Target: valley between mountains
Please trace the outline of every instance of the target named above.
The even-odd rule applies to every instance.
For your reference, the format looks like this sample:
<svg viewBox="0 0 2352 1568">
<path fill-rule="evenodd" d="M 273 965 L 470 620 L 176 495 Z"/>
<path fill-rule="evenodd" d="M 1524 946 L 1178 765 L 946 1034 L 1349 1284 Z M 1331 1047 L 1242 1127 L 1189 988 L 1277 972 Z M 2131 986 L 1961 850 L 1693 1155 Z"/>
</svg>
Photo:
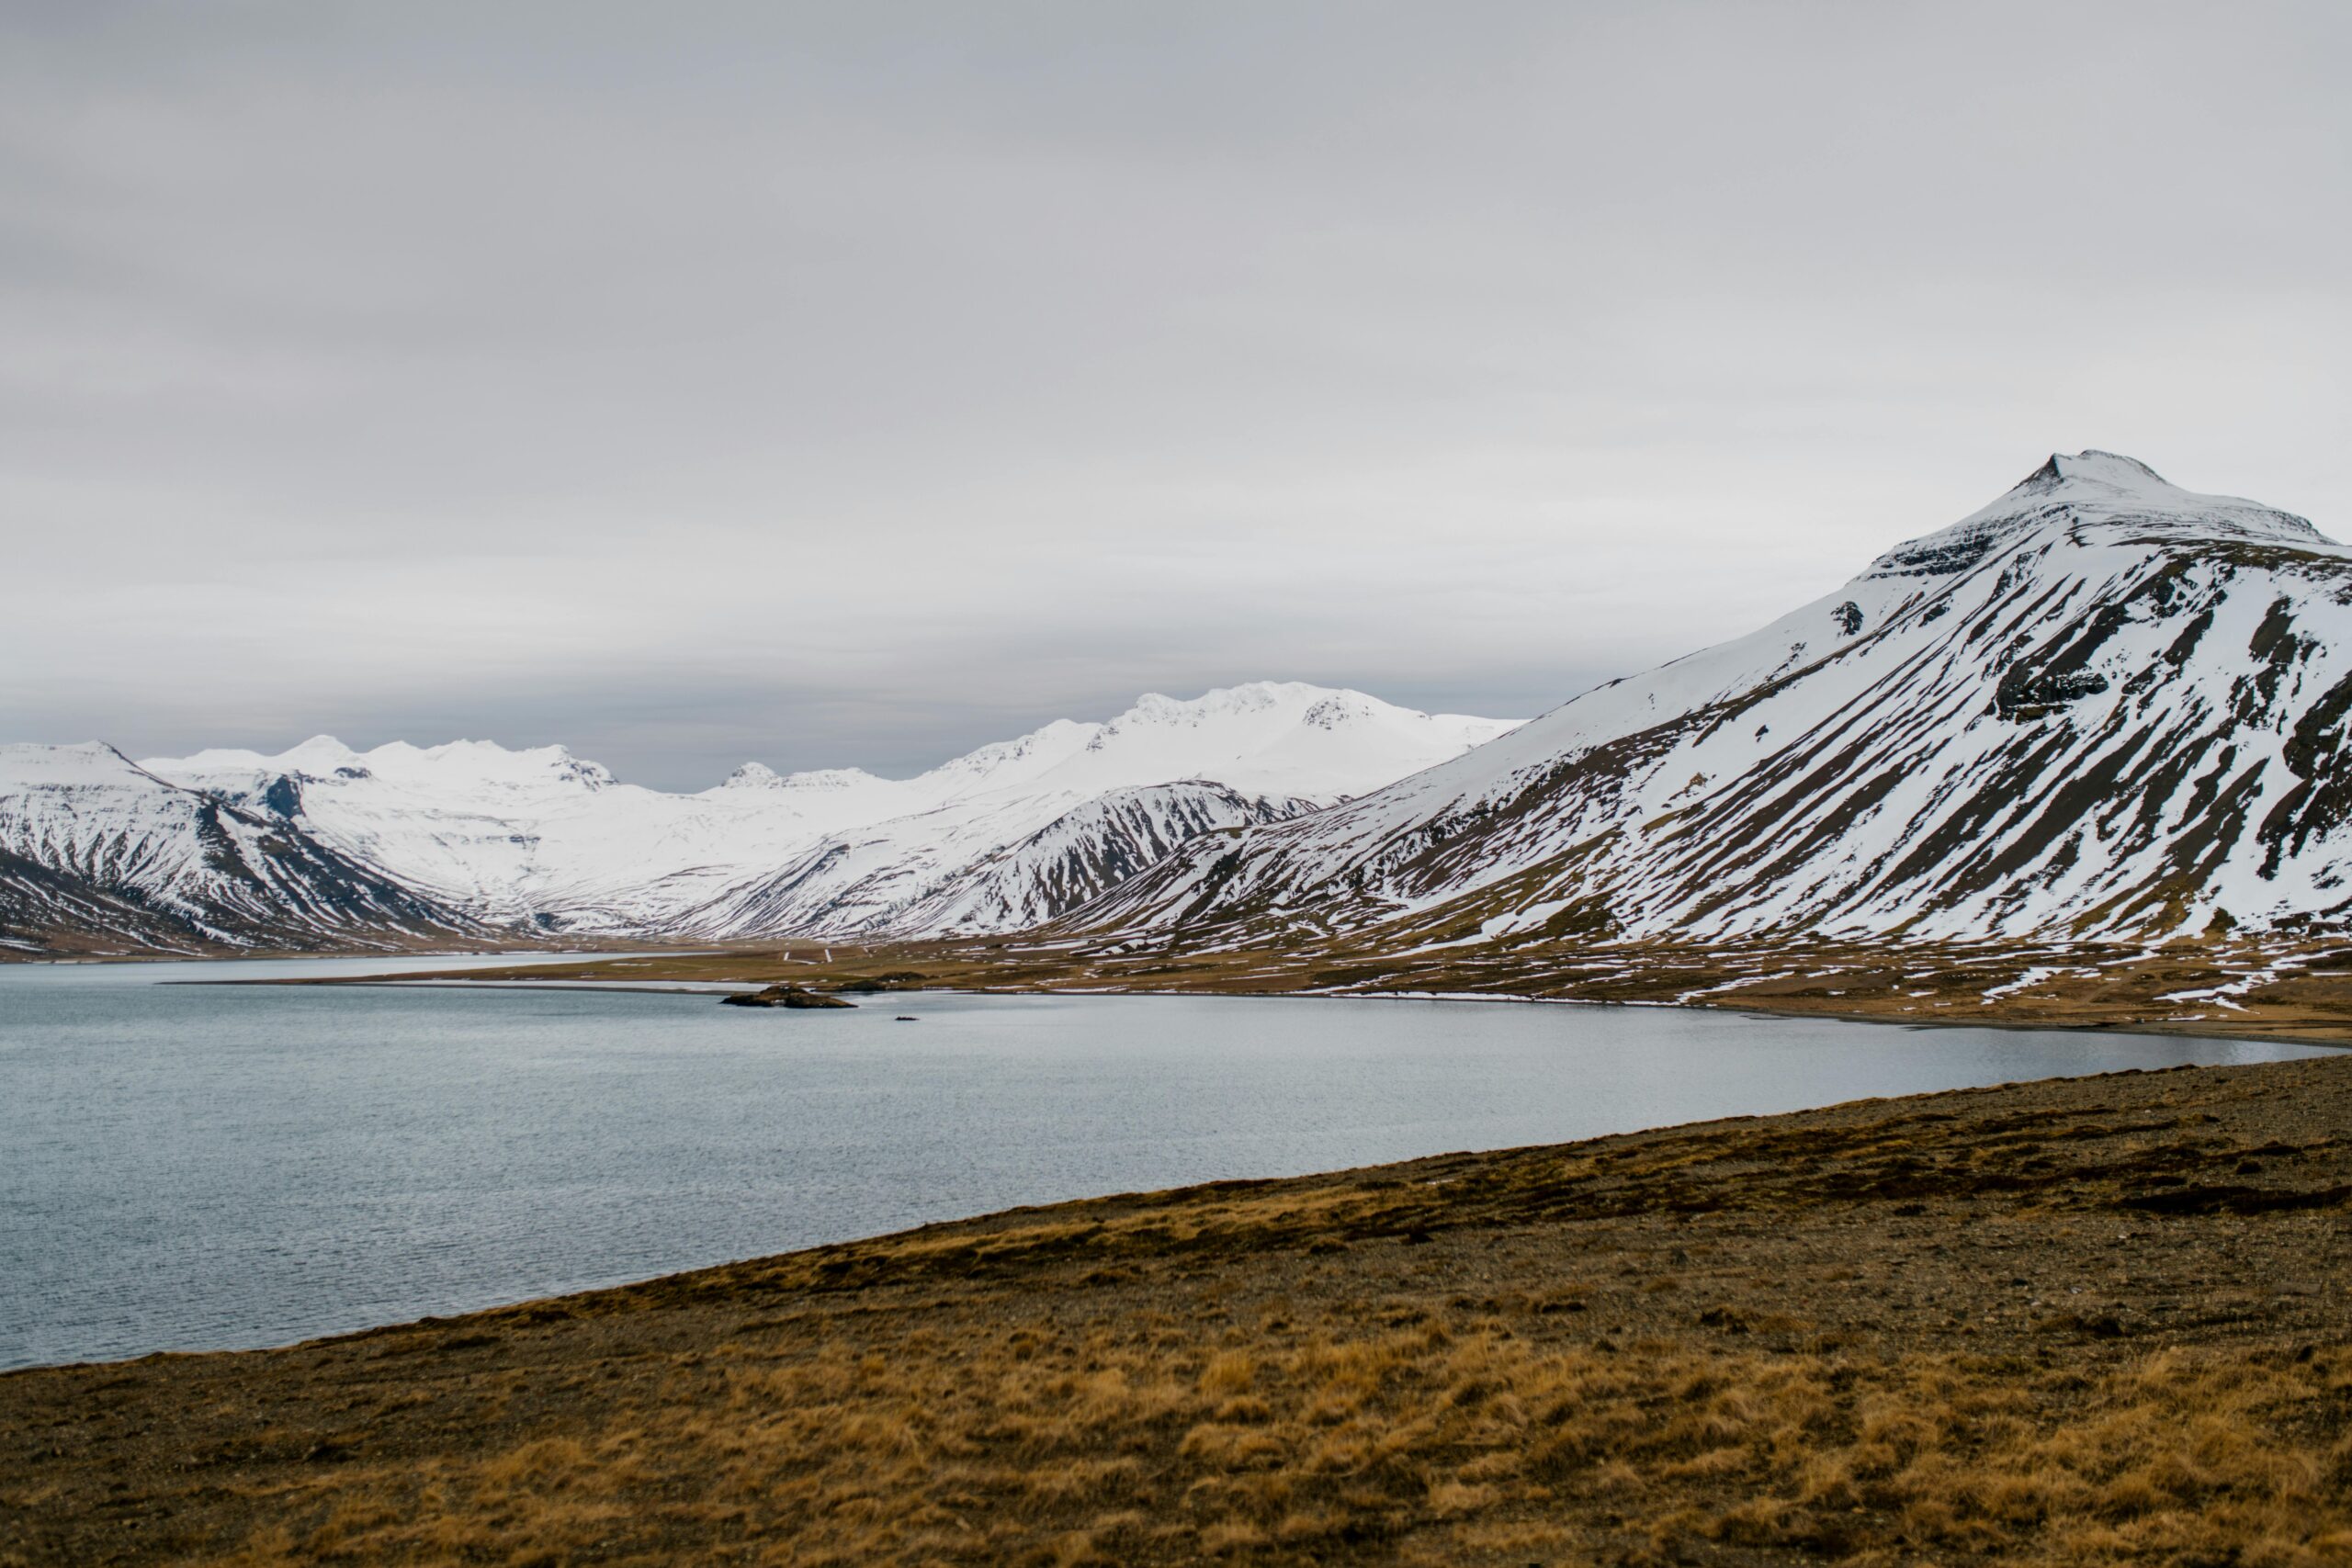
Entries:
<svg viewBox="0 0 2352 1568">
<path fill-rule="evenodd" d="M 639 790 L 556 748 L 514 753 L 482 742 L 356 752 L 324 738 L 275 757 L 227 750 L 134 763 L 106 747 L 0 749 L 0 941 L 21 955 L 672 943 L 718 947 L 714 955 L 631 964 L 627 976 L 821 980 L 808 961 L 841 952 L 832 979 L 898 969 L 960 984 L 1271 990 L 1473 992 L 1836 1011 L 1919 1021 L 1960 1015 L 2340 1038 L 2352 1017 L 2352 553 L 2301 518 L 2253 502 L 2183 491 L 2128 457 L 2055 455 L 1982 510 L 1889 548 L 1851 581 L 1756 632 L 1580 694 L 1527 723 L 1406 711 L 1360 693 L 1261 682 L 1181 701 L 1152 695 L 1107 724 L 1059 723 L 903 781 L 848 770 L 780 776 L 754 765 L 700 795 Z"/>
</svg>

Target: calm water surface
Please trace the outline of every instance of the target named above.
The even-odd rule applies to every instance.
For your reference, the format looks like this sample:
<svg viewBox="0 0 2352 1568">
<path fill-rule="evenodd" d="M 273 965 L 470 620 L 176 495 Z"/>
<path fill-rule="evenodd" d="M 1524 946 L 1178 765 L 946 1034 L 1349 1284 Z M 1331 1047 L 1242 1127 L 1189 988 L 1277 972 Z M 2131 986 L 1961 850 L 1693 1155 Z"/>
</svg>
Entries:
<svg viewBox="0 0 2352 1568">
<path fill-rule="evenodd" d="M 259 1346 L 609 1283 L 1033 1202 L 1226 1178 L 1282 1175 L 1932 1089 L 2120 1068 L 2282 1059 L 2309 1048 L 2174 1038 L 1878 1026 L 1655 1010 L 1377 1000 L 893 996 L 842 1013 L 726 1010 L 707 997 L 490 990 L 202 987 L 158 981 L 334 971 L 312 962 L 0 967 L 0 1367 L 192 1348 Z M 342 965 L 346 974 L 395 968 L 380 958 Z"/>
</svg>

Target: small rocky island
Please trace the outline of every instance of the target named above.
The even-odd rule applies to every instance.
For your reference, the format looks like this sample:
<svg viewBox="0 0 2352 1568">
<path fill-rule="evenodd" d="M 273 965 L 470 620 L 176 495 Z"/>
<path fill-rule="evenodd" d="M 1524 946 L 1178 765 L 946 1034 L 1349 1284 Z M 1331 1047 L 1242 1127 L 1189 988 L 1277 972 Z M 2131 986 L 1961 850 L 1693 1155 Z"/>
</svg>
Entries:
<svg viewBox="0 0 2352 1568">
<path fill-rule="evenodd" d="M 800 1009 L 850 1009 L 856 1005 L 839 998 L 821 994 L 790 983 L 777 983 L 757 991 L 728 994 L 720 998 L 723 1005 L 748 1007 Z"/>
</svg>

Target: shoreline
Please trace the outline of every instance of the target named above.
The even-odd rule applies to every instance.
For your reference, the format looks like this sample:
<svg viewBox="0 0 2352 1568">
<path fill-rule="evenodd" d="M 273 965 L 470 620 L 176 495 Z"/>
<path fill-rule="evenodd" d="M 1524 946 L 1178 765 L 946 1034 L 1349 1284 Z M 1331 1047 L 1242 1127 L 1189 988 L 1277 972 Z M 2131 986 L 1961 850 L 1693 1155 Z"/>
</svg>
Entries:
<svg viewBox="0 0 2352 1568">
<path fill-rule="evenodd" d="M 1122 941 L 1055 939 L 956 939 L 869 944 L 812 942 L 738 945 L 617 958 L 554 957 L 455 971 L 402 972 L 401 979 L 567 980 L 615 983 L 720 982 L 753 988 L 786 979 L 818 990 L 896 976 L 923 988 L 989 993 L 1387 996 L 1410 998 L 1612 1003 L 1904 1022 L 2180 1034 L 2291 1043 L 2352 1044 L 2352 940 L 2169 942 L 1803 942 L 1555 944 L 1440 955 L 1318 950 L 1136 948 Z M 294 976 L 285 983 L 352 984 L 352 978 Z"/>
<path fill-rule="evenodd" d="M 845 1560 L 1190 1562 L 1222 1551 L 1302 1563 L 1334 1552 L 1510 1566 L 1534 1560 L 1816 1562 L 1828 1529 L 1861 1561 L 1992 1551 L 2006 1561 L 2095 1562 L 2234 1548 L 2292 1561 L 2352 1526 L 2352 1487 L 2272 1484 L 2273 1472 L 2321 1475 L 2352 1427 L 2352 1309 L 2341 1297 L 2340 1213 L 2352 1203 L 2352 1076 L 2332 1054 L 2286 1063 L 2109 1073 L 1688 1124 L 1567 1144 L 1037 1206 L 591 1292 L 255 1351 L 180 1353 L 0 1374 L 0 1562 L 394 1562 L 457 1551 L 700 1562 L 767 1543 Z M 1909 1411 L 1890 1458 L 1875 1412 Z"/>
<path fill-rule="evenodd" d="M 1807 1018 L 1926 1031 L 1957 1028 L 2250 1042 L 2341 1050 L 2352 1049 L 2352 1026 L 2328 1035 L 2230 1027 L 2227 1020 L 2154 1020 L 2074 1021 L 2016 1018 L 1999 1012 L 1984 1017 L 1896 1016 L 1828 1009 L 1772 1008 L 1731 1002 L 1679 1001 L 1492 992 L 1429 992 L 1371 990 L 1216 990 L 1131 987 L 1068 987 L 1046 985 L 910 987 L 855 995 L 920 995 L 1227 998 L 1255 999 L 1419 1001 L 1603 1008 L 1623 1007 L 1698 1011 L 1769 1021 Z M 386 976 L 206 979 L 158 983 L 187 986 L 327 987 L 493 991 L 531 990 L 678 996 L 716 996 L 729 988 L 752 988 L 761 982 L 741 980 L 651 983 L 477 978 L 429 974 L 412 978 Z"/>
<path fill-rule="evenodd" d="M 1393 996 L 1397 999 L 1544 1001 L 1679 1007 L 1927 1024 L 2079 1029 L 2352 1046 L 2352 938 L 2134 942 L 1746 942 L 1724 943 L 1533 944 L 1505 950 L 1384 953 L 1336 945 L 1307 950 L 1229 948 L 1194 953 L 1167 942 L 1142 950 L 1116 938 L 1060 938 L 1042 935 L 882 942 L 816 942 L 450 954 L 311 954 L 322 960 L 465 958 L 461 969 L 405 969 L 398 976 L 291 976 L 254 983 L 353 984 L 368 980 L 580 980 L 639 988 L 663 981 L 759 987 L 785 979 L 821 990 L 883 974 L 916 972 L 930 988 L 984 993 Z"/>
</svg>

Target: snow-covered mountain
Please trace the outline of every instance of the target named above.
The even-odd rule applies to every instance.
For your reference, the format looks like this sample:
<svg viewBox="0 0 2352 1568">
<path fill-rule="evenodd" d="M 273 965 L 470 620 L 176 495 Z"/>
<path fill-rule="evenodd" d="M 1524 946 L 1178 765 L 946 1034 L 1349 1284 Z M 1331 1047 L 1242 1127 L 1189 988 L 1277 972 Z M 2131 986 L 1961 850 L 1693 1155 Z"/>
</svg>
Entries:
<svg viewBox="0 0 2352 1568">
<path fill-rule="evenodd" d="M 2129 457 L 2090 452 L 2054 457 L 1980 513 L 1887 552 L 1853 581 L 1751 635 L 1587 693 L 1486 746 L 1333 810 L 1194 842 L 1069 919 L 1071 926 L 1223 944 L 1383 929 L 1375 943 L 1502 942 L 1584 934 L 1716 939 L 1769 932 L 1945 936 L 2137 934 L 2345 924 L 2352 907 L 2352 760 L 2343 753 L 2352 699 L 2352 555 L 2298 518 L 2247 501 L 2188 493 Z"/>
<path fill-rule="evenodd" d="M 503 925 L 622 931 L 711 897 L 752 869 L 778 862 L 835 828 L 910 808 L 901 785 L 868 775 L 858 784 L 820 775 L 815 784 L 739 772 L 726 785 L 696 795 L 671 794 L 617 783 L 606 770 L 558 746 L 511 750 L 492 742 L 462 740 L 424 749 L 400 741 L 362 752 L 322 736 L 274 757 L 241 750 L 212 750 L 141 764 L 159 775 L 254 811 L 267 812 L 413 887 Z"/>
<path fill-rule="evenodd" d="M 1507 730 L 1510 721 L 1411 712 L 1351 691 L 1264 682 L 1215 691 L 1187 702 L 1152 694 L 1107 723 L 1057 722 L 901 781 L 848 769 L 781 775 L 754 762 L 700 794 L 671 794 L 628 784 L 558 746 L 514 751 L 480 740 L 357 750 L 323 736 L 277 755 L 223 750 L 131 765 L 103 747 L 74 750 L 109 757 L 187 815 L 202 811 L 365 872 L 424 908 L 508 929 L 695 936 L 1007 930 L 1062 912 L 1204 829 L 1277 820 L 1378 787 Z M 167 812 L 123 815 L 108 829 L 119 862 L 170 860 L 187 829 Z M 53 818 L 30 758 L 40 748 L 0 752 L 0 811 Z M 86 884 L 89 860 L 59 852 L 57 836 L 10 832 L 0 847 L 71 888 Z"/>
<path fill-rule="evenodd" d="M 514 752 L 480 741 L 356 752 L 323 738 L 276 757 L 223 750 L 134 765 L 102 748 L 0 750 L 0 934 L 21 948 L 77 928 L 176 931 L 414 930 L 447 922 L 682 937 L 992 932 L 1035 926 L 1197 947 L 1349 938 L 1354 951 L 1626 936 L 2073 937 L 2352 926 L 2352 555 L 2301 519 L 2253 502 L 2182 491 L 2132 459 L 2090 452 L 2054 458 L 1972 517 L 1891 549 L 1849 584 L 1754 634 L 1587 693 L 1529 724 L 1414 714 L 1356 694 L 1281 683 L 1231 687 L 1186 703 L 1152 695 L 1108 723 L 1058 722 L 901 781 L 848 769 L 783 776 L 752 763 L 699 795 L 641 790 L 556 747 Z"/>
<path fill-rule="evenodd" d="M 309 949 L 474 938 L 485 933 L 481 924 L 317 841 L 270 815 L 240 807 L 156 777 L 105 745 L 45 746 L 0 744 L 0 945 L 20 952 L 71 950 L 203 953 L 226 948 Z"/>
<path fill-rule="evenodd" d="M 1107 724 L 1056 723 L 1014 741 L 984 748 L 910 782 L 907 788 L 931 802 L 916 811 L 837 830 L 809 843 L 792 860 L 667 919 L 665 929 L 683 935 L 742 936 L 779 931 L 911 935 L 1012 930 L 1059 913 L 1105 886 L 1104 877 L 1208 827 L 1282 819 L 1343 800 L 1451 757 L 1510 728 L 1511 721 L 1418 713 L 1356 693 L 1302 684 L 1261 682 L 1215 691 L 1187 702 L 1151 694 Z"/>
<path fill-rule="evenodd" d="M 917 935 L 1006 931 L 1037 924 L 1086 902 L 1203 831 L 1287 818 L 1317 808 L 1318 802 L 1302 797 L 1247 795 L 1222 782 L 1191 780 L 1161 784 L 1112 786 L 1095 795 L 1019 790 L 957 799 L 928 812 L 825 837 L 775 873 L 740 884 L 712 901 L 671 917 L 662 928 L 672 933 L 731 937 L 775 932 Z"/>
<path fill-rule="evenodd" d="M 1112 789 L 1072 808 L 1025 838 L 996 852 L 899 911 L 894 923 L 926 931 L 1007 931 L 1035 926 L 1084 904 L 1165 858 L 1184 841 L 1205 832 L 1284 819 L 1315 808 L 1313 803 L 1297 797 L 1245 795 L 1227 784 L 1195 780 Z"/>
</svg>

